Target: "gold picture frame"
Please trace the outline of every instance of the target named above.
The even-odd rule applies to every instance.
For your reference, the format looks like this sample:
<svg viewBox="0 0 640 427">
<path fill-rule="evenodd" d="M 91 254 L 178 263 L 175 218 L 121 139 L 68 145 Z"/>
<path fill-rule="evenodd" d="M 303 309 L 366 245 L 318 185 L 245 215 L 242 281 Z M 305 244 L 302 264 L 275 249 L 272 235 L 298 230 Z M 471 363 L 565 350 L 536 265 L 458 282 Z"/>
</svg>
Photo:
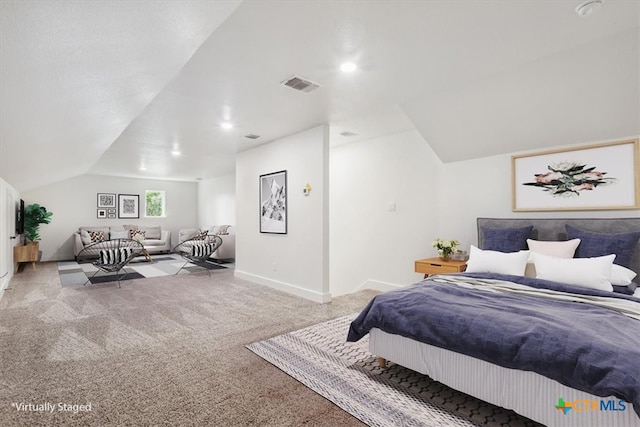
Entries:
<svg viewBox="0 0 640 427">
<path fill-rule="evenodd" d="M 618 141 L 511 156 L 512 182 L 512 208 L 513 212 L 530 211 L 563 211 L 640 209 L 640 157 L 639 138 Z"/>
</svg>

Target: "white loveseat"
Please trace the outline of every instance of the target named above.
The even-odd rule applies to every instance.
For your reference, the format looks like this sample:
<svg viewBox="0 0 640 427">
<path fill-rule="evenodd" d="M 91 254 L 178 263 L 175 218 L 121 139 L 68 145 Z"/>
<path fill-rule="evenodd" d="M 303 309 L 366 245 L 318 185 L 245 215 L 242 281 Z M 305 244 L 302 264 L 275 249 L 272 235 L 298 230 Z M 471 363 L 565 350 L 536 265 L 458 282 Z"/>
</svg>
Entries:
<svg viewBox="0 0 640 427">
<path fill-rule="evenodd" d="M 218 235 L 222 238 L 223 244 L 209 257 L 221 261 L 230 261 L 235 260 L 235 227 L 230 225 L 221 225 L 200 229 L 196 228 L 182 229 L 179 232 L 179 243 L 195 237 L 204 232 L 211 235 Z"/>
<path fill-rule="evenodd" d="M 160 226 L 148 226 L 127 225 L 123 226 L 85 226 L 81 227 L 73 234 L 74 248 L 74 255 L 77 259 L 80 252 L 87 246 L 100 240 L 100 231 L 103 239 L 106 241 L 119 238 L 132 238 L 132 229 L 144 233 L 144 238 L 141 242 L 148 253 L 152 254 L 163 253 L 168 253 L 171 249 L 171 233 L 167 230 L 162 230 Z"/>
</svg>

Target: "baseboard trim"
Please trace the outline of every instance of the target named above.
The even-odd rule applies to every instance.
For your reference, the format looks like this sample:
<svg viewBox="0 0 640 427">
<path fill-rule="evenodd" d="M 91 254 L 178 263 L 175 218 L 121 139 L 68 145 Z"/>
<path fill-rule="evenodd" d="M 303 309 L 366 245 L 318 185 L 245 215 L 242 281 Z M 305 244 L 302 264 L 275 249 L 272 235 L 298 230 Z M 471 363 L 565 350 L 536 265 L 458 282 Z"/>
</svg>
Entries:
<svg viewBox="0 0 640 427">
<path fill-rule="evenodd" d="M 376 290 L 381 292 L 385 292 L 400 289 L 406 286 L 399 285 L 392 283 L 373 280 L 367 280 L 361 284 L 356 290 L 356 292 L 361 290 L 368 289 Z"/>
<path fill-rule="evenodd" d="M 300 287 L 292 284 L 271 279 L 261 276 L 237 270 L 234 271 L 235 277 L 241 279 L 249 281 L 288 293 L 294 295 L 319 303 L 327 303 L 331 301 L 331 293 L 321 293 Z"/>
</svg>

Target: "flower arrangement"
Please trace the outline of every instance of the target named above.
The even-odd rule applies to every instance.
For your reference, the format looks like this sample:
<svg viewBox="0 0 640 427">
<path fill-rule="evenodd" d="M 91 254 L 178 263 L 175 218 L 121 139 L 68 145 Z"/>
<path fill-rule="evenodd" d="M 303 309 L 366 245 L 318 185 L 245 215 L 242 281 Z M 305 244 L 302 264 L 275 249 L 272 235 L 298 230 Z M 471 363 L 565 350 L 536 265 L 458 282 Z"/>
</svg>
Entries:
<svg viewBox="0 0 640 427">
<path fill-rule="evenodd" d="M 458 240 L 445 240 L 438 238 L 433 241 L 432 246 L 438 250 L 438 253 L 441 258 L 446 259 L 450 258 L 453 253 L 455 252 L 457 247 L 460 243 Z"/>
</svg>

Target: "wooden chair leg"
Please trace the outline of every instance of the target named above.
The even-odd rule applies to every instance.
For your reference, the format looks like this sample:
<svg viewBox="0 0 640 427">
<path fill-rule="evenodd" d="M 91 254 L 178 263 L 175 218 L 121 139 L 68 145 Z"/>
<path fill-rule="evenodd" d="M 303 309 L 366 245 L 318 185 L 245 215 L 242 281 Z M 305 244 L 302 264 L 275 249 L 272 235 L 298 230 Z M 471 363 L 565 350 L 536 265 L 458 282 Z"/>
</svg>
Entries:
<svg viewBox="0 0 640 427">
<path fill-rule="evenodd" d="M 387 366 L 387 360 L 385 358 L 379 357 L 377 358 L 378 366 L 381 368 L 386 368 Z"/>
</svg>

